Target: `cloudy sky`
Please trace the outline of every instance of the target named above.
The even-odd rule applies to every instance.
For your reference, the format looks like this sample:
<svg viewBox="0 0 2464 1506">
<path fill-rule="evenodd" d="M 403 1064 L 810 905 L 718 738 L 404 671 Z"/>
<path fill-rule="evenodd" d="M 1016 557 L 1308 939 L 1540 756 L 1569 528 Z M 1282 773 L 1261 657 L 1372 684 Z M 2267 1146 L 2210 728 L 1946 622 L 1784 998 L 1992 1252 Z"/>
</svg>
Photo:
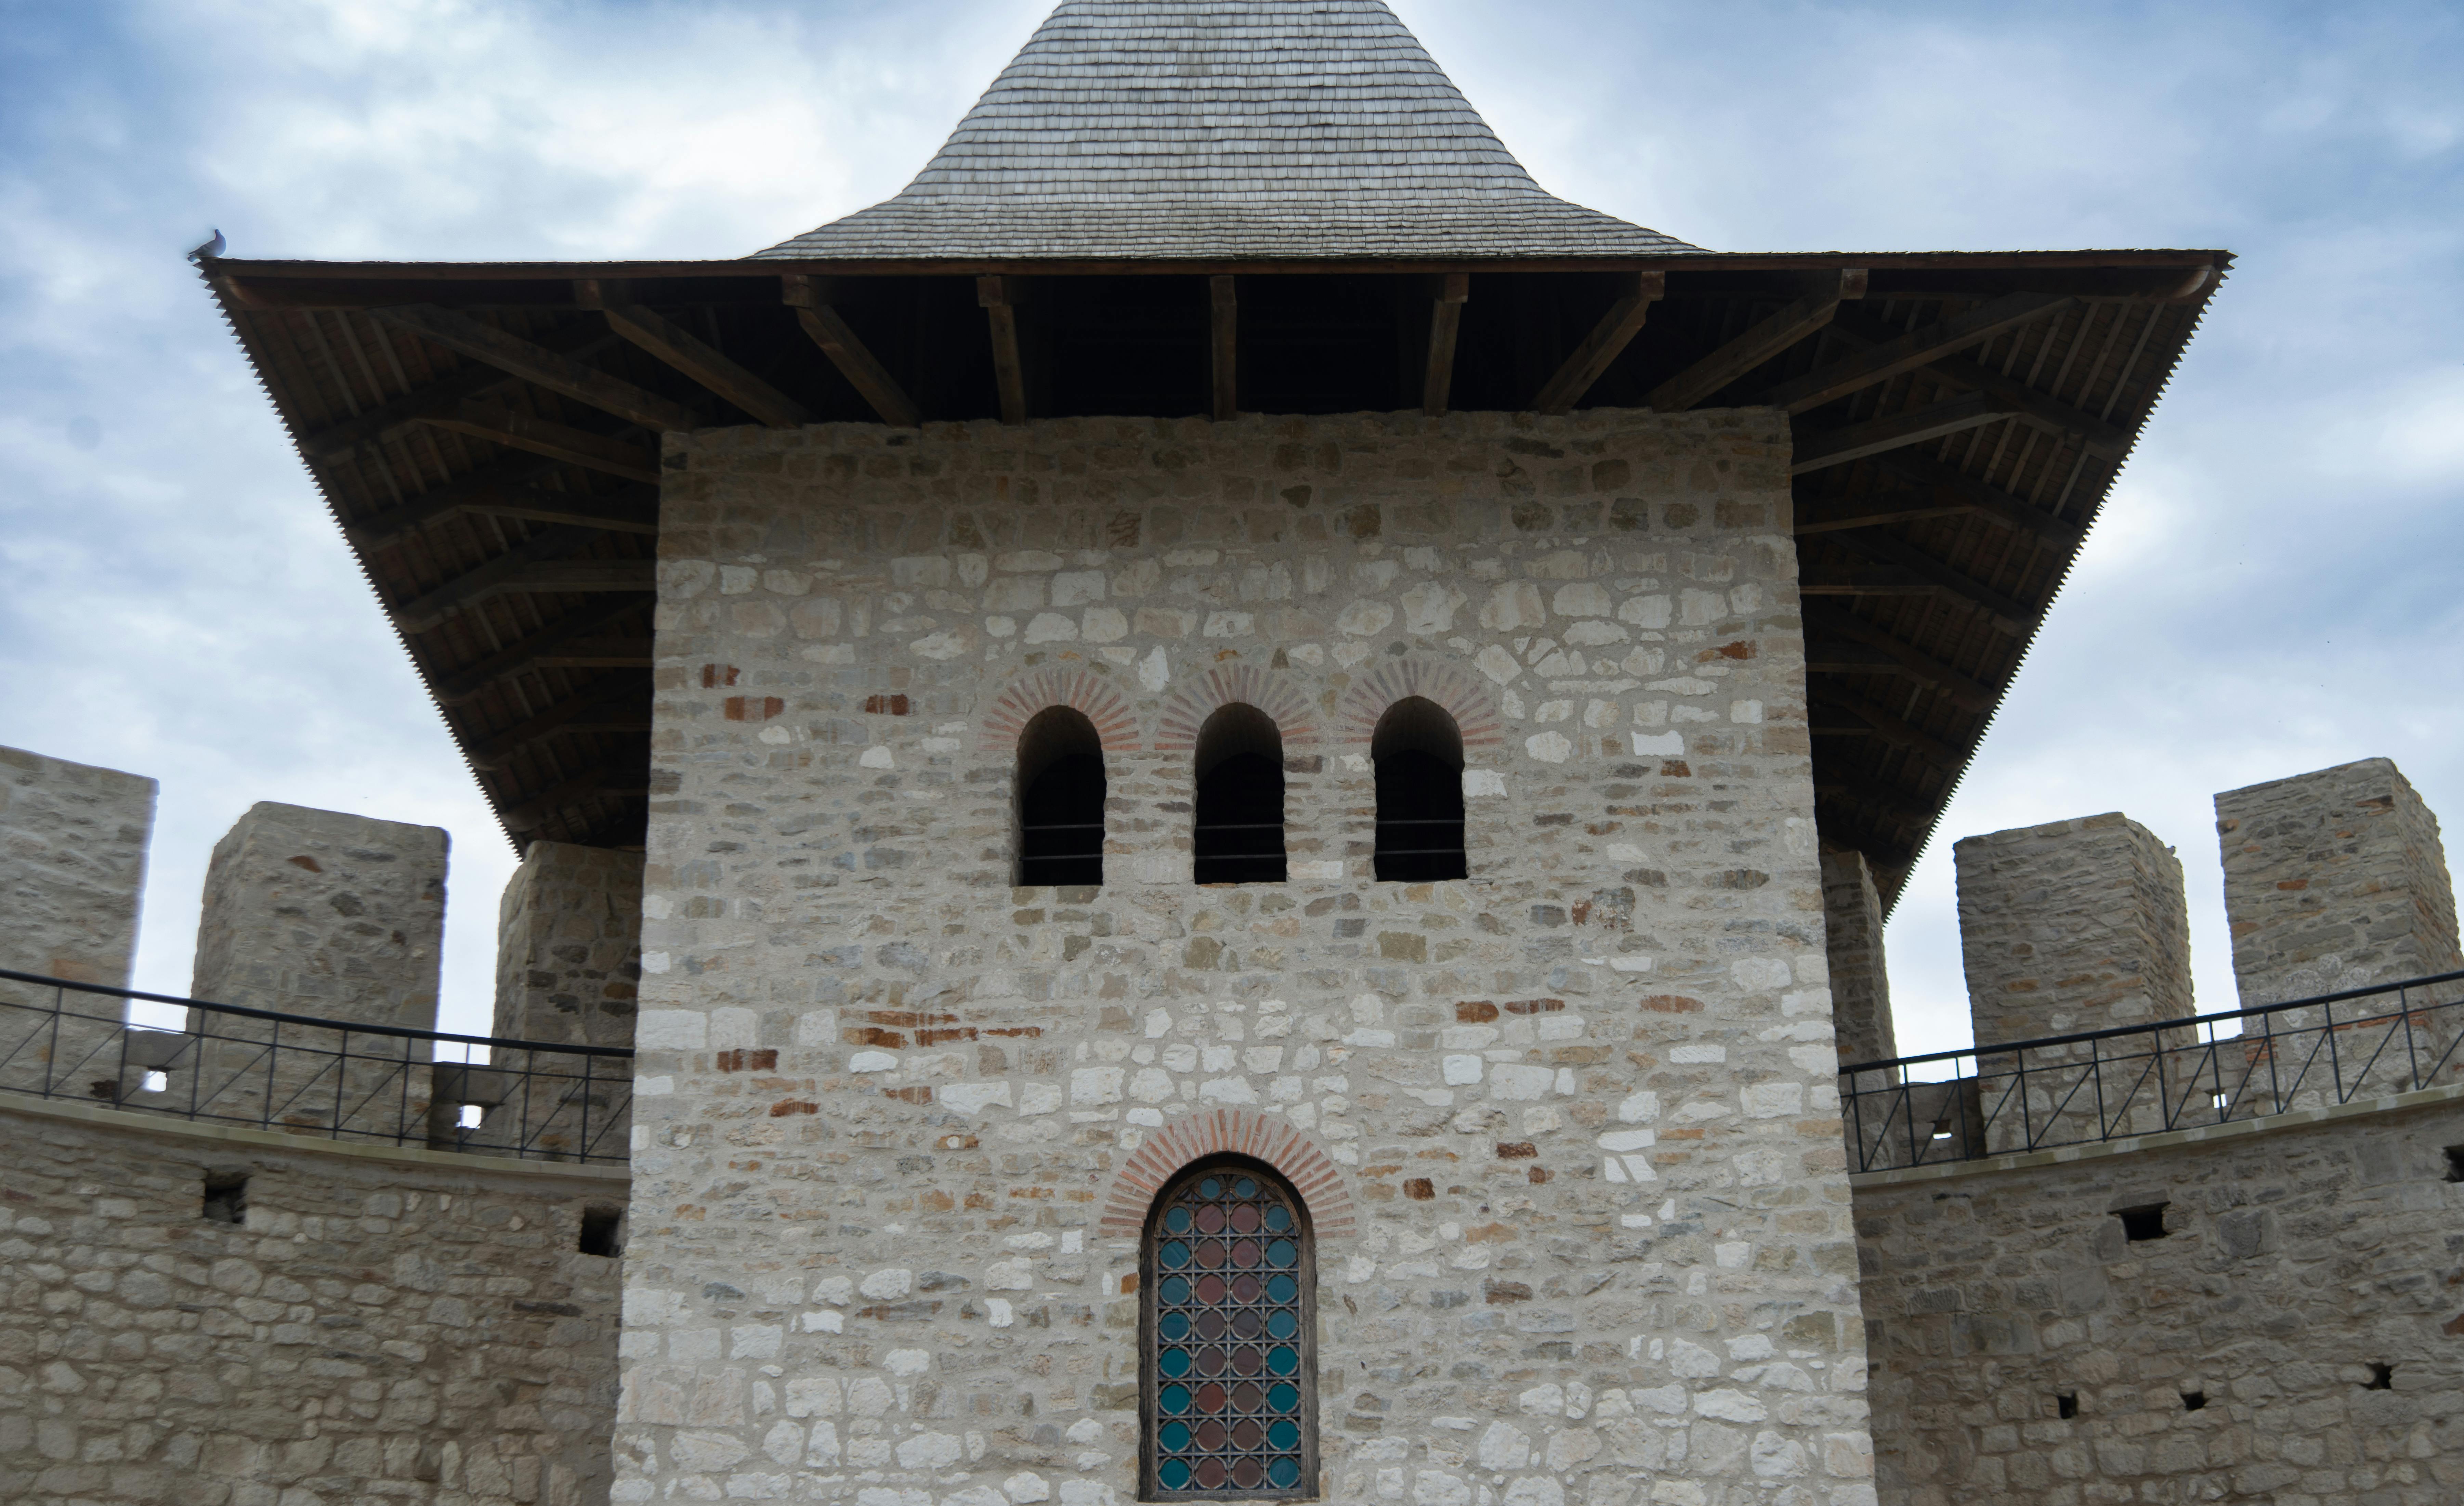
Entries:
<svg viewBox="0 0 2464 1506">
<path fill-rule="evenodd" d="M 1661 4 L 1631 0 L 1395 0 L 1397 10 L 1546 187 L 1709 247 L 1739 250 L 2227 247 L 2240 257 L 1893 920 L 1889 945 L 1903 1051 L 1967 1042 L 1947 837 L 2119 808 L 2177 845 L 2189 871 L 2201 1008 L 2233 1007 L 2209 796 L 2216 790 L 2369 755 L 2388 756 L 2464 831 L 2464 12 L 2452 4 Z M 448 1029 L 485 1030 L 496 897 L 515 861 L 183 252 L 220 228 L 235 255 L 422 258 L 725 256 L 742 254 L 894 192 L 1035 26 L 1042 0 L 0 0 L 0 742 L 153 775 L 163 783 L 138 986 L 184 993 L 206 854 L 248 805 L 267 798 L 447 826 L 454 836 L 446 990 Z"/>
</svg>

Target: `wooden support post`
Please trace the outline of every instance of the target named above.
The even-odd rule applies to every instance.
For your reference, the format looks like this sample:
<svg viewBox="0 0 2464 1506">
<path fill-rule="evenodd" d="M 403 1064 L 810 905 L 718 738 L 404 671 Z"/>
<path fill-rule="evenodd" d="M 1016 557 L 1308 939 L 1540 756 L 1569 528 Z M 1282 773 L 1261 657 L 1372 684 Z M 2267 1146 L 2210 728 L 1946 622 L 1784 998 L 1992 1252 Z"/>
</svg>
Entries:
<svg viewBox="0 0 2464 1506">
<path fill-rule="evenodd" d="M 920 410 L 861 341 L 826 299 L 827 290 L 821 278 L 790 274 L 781 278 L 784 302 L 796 309 L 803 328 L 871 407 L 884 424 L 893 427 L 916 428 L 921 422 Z"/>
<path fill-rule="evenodd" d="M 1865 269 L 1841 269 L 1828 286 L 1786 306 L 1662 383 L 1648 395 L 1645 406 L 1658 411 L 1674 412 L 1691 409 L 1755 368 L 1832 322 L 1841 301 L 1864 298 L 1869 277 Z"/>
<path fill-rule="evenodd" d="M 1664 296 L 1666 274 L 1655 271 L 1638 271 L 1621 274 L 1622 285 L 1618 298 L 1534 397 L 1533 406 L 1538 412 L 1555 414 L 1567 412 L 1590 389 L 1644 325 L 1652 303 Z"/>
<path fill-rule="evenodd" d="M 476 402 L 465 402 L 451 412 L 424 415 L 422 423 L 633 480 L 655 484 L 660 481 L 657 455 L 643 447 L 516 411 Z"/>
<path fill-rule="evenodd" d="M 1422 378 L 1423 413 L 1428 417 L 1441 416 L 1447 411 L 1462 313 L 1468 297 L 1468 273 L 1447 273 L 1429 279 L 1433 283 L 1426 354 Z"/>
<path fill-rule="evenodd" d="M 1230 275 L 1214 275 L 1210 279 L 1210 344 L 1212 360 L 1212 416 L 1218 421 L 1227 421 L 1238 415 L 1238 312 L 1235 277 Z"/>
<path fill-rule="evenodd" d="M 610 329 L 625 340 L 645 350 L 766 426 L 781 429 L 795 428 L 810 421 L 803 406 L 678 324 L 645 306 L 623 300 L 627 291 L 591 279 L 577 280 L 577 300 L 602 310 Z"/>
<path fill-rule="evenodd" d="M 1023 365 L 1019 334 L 1017 302 L 1020 290 L 1014 277 L 985 275 L 977 278 L 978 302 L 986 312 L 1002 423 L 1015 425 L 1026 422 L 1027 410 Z"/>
<path fill-rule="evenodd" d="M 370 317 L 583 404 L 617 415 L 654 431 L 690 430 L 701 426 L 703 419 L 691 409 L 464 314 L 427 303 L 368 309 Z"/>
</svg>

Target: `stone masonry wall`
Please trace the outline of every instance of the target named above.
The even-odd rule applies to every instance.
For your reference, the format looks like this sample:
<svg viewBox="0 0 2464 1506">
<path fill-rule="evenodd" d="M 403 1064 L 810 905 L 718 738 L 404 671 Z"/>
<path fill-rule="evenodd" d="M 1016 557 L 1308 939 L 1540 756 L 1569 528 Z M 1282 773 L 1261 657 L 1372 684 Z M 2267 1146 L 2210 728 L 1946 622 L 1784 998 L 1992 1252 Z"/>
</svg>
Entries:
<svg viewBox="0 0 2464 1506">
<path fill-rule="evenodd" d="M 2442 1506 L 2464 1498 L 2464 1203 L 2448 1146 L 2464 1156 L 2464 1102 L 2451 1096 L 2430 1106 L 2319 1121 L 2290 1117 L 2250 1133 L 2089 1156 L 1938 1177 L 1907 1170 L 1859 1178 L 1856 1197 L 1882 1498 L 1887 1506 L 2078 1506 L 2091 1502 L 2263 1502 L 2273 1506 Z M 2119 1212 L 2162 1204 L 2163 1238 L 2132 1240 Z"/>
<path fill-rule="evenodd" d="M 1786 422 L 1766 411 L 1662 415 L 1599 410 L 1560 418 L 1453 415 L 724 431 L 668 439 L 653 771 L 617 1498 L 796 1498 L 874 1505 L 1127 1502 L 1137 1494 L 1136 1242 L 1101 1212 L 1139 1202 L 1130 1158 L 1204 1124 L 1287 1149 L 1320 1197 L 1318 1381 L 1326 1498 L 1426 1505 L 1863 1500 L 1872 1492 L 1789 525 Z M 1373 881 L 1371 729 L 1401 695 L 1446 704 L 1465 731 L 1470 879 L 1419 886 Z M 1290 882 L 1199 890 L 1189 884 L 1192 737 L 1214 707 L 1252 703 L 1283 728 Z M 1039 707 L 1079 705 L 1106 739 L 1110 827 L 1101 890 L 1011 888 L 1012 739 Z"/>
<path fill-rule="evenodd" d="M 2436 820 L 2391 761 L 2371 759 L 2220 793 L 2214 796 L 2235 975 L 2244 1007 L 2251 1007 L 2462 968 L 2455 905 Z"/>
<path fill-rule="evenodd" d="M 158 783 L 140 776 L 0 746 L 0 967 L 106 986 L 128 985 Z M 0 980 L 0 1088 L 99 1093 L 106 1098 L 119 1092 L 118 1024 L 125 1010 L 117 998 L 48 990 Z M 55 1035 L 49 1014 L 56 1003 L 65 1013 Z"/>
<path fill-rule="evenodd" d="M 608 1424 L 614 1410 L 618 1262 L 576 1250 L 584 1208 L 622 1206 L 624 1176 L 413 1153 L 358 1154 L 281 1135 L 216 1133 L 99 1109 L 54 1108 L 0 1097 L 0 1134 L 11 1158 L 0 1204 L 0 1499 L 23 1506 L 154 1503 L 169 1506 L 351 1506 L 380 1500 L 439 1506 L 590 1506 L 606 1498 Z M 204 1216 L 208 1176 L 246 1175 L 241 1223 Z"/>
<path fill-rule="evenodd" d="M 498 1037 L 552 1043 L 621 1047 L 632 1046 L 639 969 L 643 854 L 639 853 L 541 841 L 533 843 L 507 887 L 500 906 L 495 1012 L 491 1032 Z"/>
<path fill-rule="evenodd" d="M 1826 852 L 1820 856 L 1830 979 L 1840 1064 L 1886 1059 L 1898 1056 L 1885 964 L 1882 905 L 1868 864 L 1861 852 Z"/>
</svg>

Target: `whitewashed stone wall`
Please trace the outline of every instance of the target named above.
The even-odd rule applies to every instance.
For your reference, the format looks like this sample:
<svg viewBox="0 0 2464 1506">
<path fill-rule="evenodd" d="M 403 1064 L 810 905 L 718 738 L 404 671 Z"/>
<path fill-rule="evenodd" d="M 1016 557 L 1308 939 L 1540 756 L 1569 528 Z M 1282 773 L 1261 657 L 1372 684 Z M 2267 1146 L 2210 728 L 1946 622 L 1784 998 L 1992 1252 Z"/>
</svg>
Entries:
<svg viewBox="0 0 2464 1506">
<path fill-rule="evenodd" d="M 2464 1498 L 2464 1199 L 2448 1146 L 2464 1156 L 2464 1103 L 2451 1096 L 2438 1105 L 2327 1120 L 2294 1115 L 2216 1138 L 1937 1177 L 1920 1169 L 1859 1177 L 1856 1197 L 1883 1500 L 1891 1506 L 2079 1506 L 2091 1502 L 2266 1502 L 2273 1506 L 2443 1506 Z M 2160 1204 L 2164 1238 L 2131 1241 L 2118 1212 Z"/>
<path fill-rule="evenodd" d="M 1135 1243 L 1096 1227 L 1111 1179 L 1157 1128 L 1221 1106 L 1281 1118 L 1339 1163 L 1359 1220 L 1319 1250 L 1323 1493 L 1331 1500 L 1449 1503 L 1861 1501 L 1872 1495 L 1788 513 L 1788 431 L 1778 414 L 1592 412 L 1560 419 L 1404 416 L 727 431 L 669 437 L 632 1213 L 616 1498 L 796 1498 L 888 1505 L 1127 1501 L 1136 1494 Z M 1372 880 L 1370 729 L 1388 699 L 1414 691 L 1455 706 L 1467 733 L 1470 880 L 1404 887 Z M 1011 889 L 1011 747 L 1017 724 L 1053 699 L 1082 704 L 1107 735 L 1111 827 L 1101 890 Z M 1285 728 L 1290 883 L 1192 888 L 1190 733 L 1221 698 L 1255 702 Z"/>
<path fill-rule="evenodd" d="M 51 1107 L 0 1096 L 0 1139 L 10 1156 L 0 1202 L 0 1498 L 16 1506 L 81 1506 L 101 1501 L 186 1506 L 354 1506 L 378 1500 L 442 1506 L 592 1506 L 606 1499 L 608 1426 L 614 1410 L 618 1261 L 577 1251 L 583 1210 L 624 1201 L 624 1174 L 414 1153 L 359 1153 L 277 1134 L 222 1134 L 106 1110 Z M 203 1216 L 207 1175 L 246 1175 L 245 1213 L 237 1226 Z"/>
</svg>

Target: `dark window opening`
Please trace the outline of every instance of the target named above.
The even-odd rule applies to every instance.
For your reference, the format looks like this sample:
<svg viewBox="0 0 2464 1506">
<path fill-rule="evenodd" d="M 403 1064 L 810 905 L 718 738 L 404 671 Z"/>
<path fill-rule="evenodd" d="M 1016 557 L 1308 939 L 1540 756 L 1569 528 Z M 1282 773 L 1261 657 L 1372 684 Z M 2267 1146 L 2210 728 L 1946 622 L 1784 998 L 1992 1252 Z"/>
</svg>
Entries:
<svg viewBox="0 0 2464 1506">
<path fill-rule="evenodd" d="M 624 1209 L 607 1206 L 588 1206 L 583 1212 L 577 1249 L 583 1254 L 611 1258 L 621 1255 L 620 1229 Z"/>
<path fill-rule="evenodd" d="M 2077 1393 L 2061 1393 L 2057 1396 L 2057 1416 L 2062 1419 L 2072 1419 L 2077 1417 L 2079 1408 Z"/>
<path fill-rule="evenodd" d="M 2193 1390 L 2180 1393 L 2185 1409 L 2191 1411 L 2204 1409 L 2208 1404 L 2208 1400 L 2203 1390 Z"/>
<path fill-rule="evenodd" d="M 1281 883 L 1287 878 L 1284 817 L 1285 777 L 1280 731 L 1273 720 L 1254 707 L 1234 702 L 1218 709 L 1201 727 L 1197 743 L 1194 876 L 1197 883 Z"/>
<path fill-rule="evenodd" d="M 1457 722 L 1442 708 L 1420 697 L 1397 700 L 1381 718 L 1371 743 L 1376 785 L 1375 876 L 1379 881 L 1420 882 L 1466 878 L 1462 740 Z"/>
<path fill-rule="evenodd" d="M 2367 1366 L 2370 1376 L 2362 1388 L 2371 1390 L 2390 1390 L 2392 1385 L 2392 1363 L 2371 1362 Z"/>
<path fill-rule="evenodd" d="M 209 1172 L 205 1176 L 201 1216 L 209 1221 L 236 1226 L 244 1226 L 247 1205 L 248 1175 L 240 1172 Z"/>
<path fill-rule="evenodd" d="M 1317 1481 L 1314 1259 L 1306 1207 L 1288 1184 L 1257 1163 L 1227 1157 L 1185 1171 L 1155 1202 L 1143 1244 L 1140 1286 L 1141 1469 L 1144 1499 L 1309 1498 Z"/>
<path fill-rule="evenodd" d="M 1019 824 L 1017 883 L 1021 885 L 1096 886 L 1102 884 L 1107 781 L 1098 734 L 1085 714 L 1065 705 L 1046 708 L 1030 720 L 1019 739 L 1017 778 Z"/>
<path fill-rule="evenodd" d="M 2464 1183 L 2464 1146 L 2450 1146 L 2444 1152 L 2448 1163 L 2444 1180 L 2450 1183 Z"/>
<path fill-rule="evenodd" d="M 2119 1210 L 2118 1215 L 2123 1224 L 2126 1241 L 2137 1242 L 2167 1238 L 2168 1231 L 2165 1226 L 2164 1213 L 2169 1203 L 2160 1203 L 2139 1207 Z"/>
</svg>

